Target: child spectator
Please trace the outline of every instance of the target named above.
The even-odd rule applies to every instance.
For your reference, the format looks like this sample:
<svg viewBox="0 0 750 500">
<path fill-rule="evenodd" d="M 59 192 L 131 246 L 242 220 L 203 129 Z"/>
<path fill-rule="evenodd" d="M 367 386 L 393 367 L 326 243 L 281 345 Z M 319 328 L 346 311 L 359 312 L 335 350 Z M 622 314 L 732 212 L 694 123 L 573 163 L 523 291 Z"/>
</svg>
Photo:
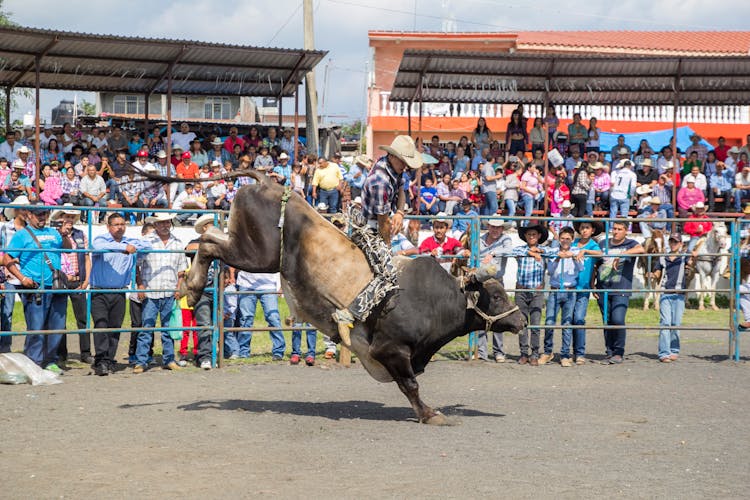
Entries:
<svg viewBox="0 0 750 500">
<path fill-rule="evenodd" d="M 436 188 L 433 185 L 432 177 L 424 178 L 425 184 L 420 190 L 419 196 L 420 208 L 420 213 L 435 215 L 439 212 L 437 192 Z"/>
<path fill-rule="evenodd" d="M 691 264 L 697 252 L 693 251 L 692 257 L 678 255 L 682 250 L 682 244 L 681 237 L 677 234 L 672 234 L 669 239 L 669 255 L 660 257 L 655 266 L 655 270 L 661 270 L 663 274 L 660 286 L 665 292 L 661 295 L 659 303 L 660 325 L 666 327 L 675 327 L 681 325 L 685 307 L 685 291 L 687 287 L 687 279 L 686 266 Z M 658 344 L 659 360 L 663 363 L 669 363 L 677 360 L 680 352 L 680 331 L 673 328 L 660 328 Z"/>
</svg>

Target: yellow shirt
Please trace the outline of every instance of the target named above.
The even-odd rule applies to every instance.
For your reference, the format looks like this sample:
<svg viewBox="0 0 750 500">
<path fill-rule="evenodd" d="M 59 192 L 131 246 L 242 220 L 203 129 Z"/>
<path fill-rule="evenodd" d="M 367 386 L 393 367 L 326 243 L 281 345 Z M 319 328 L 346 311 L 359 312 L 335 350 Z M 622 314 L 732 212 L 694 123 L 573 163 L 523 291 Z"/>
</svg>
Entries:
<svg viewBox="0 0 750 500">
<path fill-rule="evenodd" d="M 321 168 L 316 169 L 313 179 L 313 185 L 323 190 L 327 190 L 336 189 L 343 180 L 343 177 L 339 168 L 336 165 L 330 164 L 326 167 L 321 169 Z"/>
</svg>

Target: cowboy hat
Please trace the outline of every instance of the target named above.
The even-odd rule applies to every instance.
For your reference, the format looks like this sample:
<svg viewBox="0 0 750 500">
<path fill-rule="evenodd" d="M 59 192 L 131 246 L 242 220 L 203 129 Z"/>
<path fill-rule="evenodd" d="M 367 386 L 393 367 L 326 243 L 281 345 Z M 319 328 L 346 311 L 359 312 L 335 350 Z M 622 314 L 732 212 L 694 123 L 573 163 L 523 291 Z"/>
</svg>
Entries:
<svg viewBox="0 0 750 500">
<path fill-rule="evenodd" d="M 353 204 L 357 204 L 361 205 L 362 204 L 362 200 L 361 196 L 356 196 L 352 201 Z"/>
<path fill-rule="evenodd" d="M 328 210 L 328 206 L 326 203 L 322 202 L 316 205 L 316 210 L 321 211 L 326 211 Z"/>
<path fill-rule="evenodd" d="M 747 215 L 750 215 L 750 204 L 746 204 L 743 210 L 743 213 Z"/>
<path fill-rule="evenodd" d="M 12 168 L 15 169 L 20 169 L 22 170 L 26 168 L 26 166 L 23 160 L 17 159 L 15 160 L 14 160 Z"/>
<path fill-rule="evenodd" d="M 652 167 L 652 160 L 649 158 L 645 158 L 641 161 L 640 165 L 643 166 L 647 166 Z"/>
<path fill-rule="evenodd" d="M 700 201 L 691 206 L 691 210 L 694 211 L 697 209 L 705 209 L 706 207 L 704 203 Z"/>
<path fill-rule="evenodd" d="M 175 151 L 183 151 L 183 149 L 181 145 L 174 143 L 176 144 L 173 144 L 171 149 L 172 149 L 173 153 Z"/>
<path fill-rule="evenodd" d="M 519 237 L 522 241 L 527 242 L 526 237 L 526 233 L 530 230 L 535 230 L 540 233 L 540 237 L 538 241 L 539 244 L 544 243 L 548 239 L 549 235 L 548 229 L 544 227 L 541 222 L 537 221 L 530 221 L 528 226 L 522 226 L 519 230 Z"/>
<path fill-rule="evenodd" d="M 22 154 L 29 154 L 31 150 L 26 146 L 25 145 L 18 149 L 17 153 Z"/>
<path fill-rule="evenodd" d="M 282 152 L 278 157 L 279 160 L 289 159 L 289 156 L 284 152 Z"/>
<path fill-rule="evenodd" d="M 219 138 L 217 137 L 211 141 L 210 145 L 215 146 L 219 146 L 223 145 L 223 141 Z"/>
<path fill-rule="evenodd" d="M 622 147 L 618 149 L 618 154 L 621 155 L 628 155 L 630 154 L 628 149 L 624 147 Z"/>
<path fill-rule="evenodd" d="M 51 221 L 56 221 L 60 219 L 64 215 L 74 215 L 76 218 L 76 222 L 80 221 L 80 211 L 76 210 L 72 210 L 69 208 L 75 206 L 71 203 L 64 203 L 61 209 L 54 210 L 50 216 Z M 68 209 L 65 208 L 68 207 Z"/>
<path fill-rule="evenodd" d="M 494 227 L 500 227 L 504 229 L 509 229 L 514 225 L 510 222 L 506 221 L 497 218 L 493 218 L 488 220 L 488 225 Z"/>
<path fill-rule="evenodd" d="M 590 166 L 592 170 L 599 170 L 603 168 L 604 168 L 602 163 L 601 162 L 597 162 L 590 165 Z"/>
<path fill-rule="evenodd" d="M 658 196 L 654 196 L 649 199 L 649 204 L 654 205 L 661 205 L 661 201 L 659 197 Z"/>
<path fill-rule="evenodd" d="M 603 232 L 603 227 L 602 223 L 598 221 L 593 220 L 591 221 L 578 221 L 573 223 L 574 228 L 576 232 L 580 234 L 580 228 L 581 224 L 586 223 L 591 225 L 593 230 L 592 237 L 596 237 Z"/>
<path fill-rule="evenodd" d="M 573 204 L 569 201 L 571 200 L 565 200 L 561 203 L 560 207 L 564 209 L 567 208 L 572 208 L 573 206 Z"/>
<path fill-rule="evenodd" d="M 410 169 L 417 169 L 422 165 L 423 161 L 422 157 L 417 150 L 414 141 L 410 136 L 404 135 L 398 135 L 392 142 L 390 146 L 380 146 L 381 149 L 403 161 Z"/>
<path fill-rule="evenodd" d="M 649 185 L 645 184 L 636 188 L 636 194 L 640 195 L 644 195 L 652 192 L 652 188 Z"/>
<path fill-rule="evenodd" d="M 199 234 L 203 234 L 208 226 L 214 224 L 214 214 L 202 214 L 196 221 L 194 225 L 195 232 Z"/>
<path fill-rule="evenodd" d="M 671 160 L 665 163 L 662 168 L 665 170 L 671 169 L 674 168 L 674 162 Z"/>
<path fill-rule="evenodd" d="M 148 223 L 152 223 L 166 221 L 172 221 L 176 217 L 176 213 L 166 212 L 158 212 L 152 216 L 146 217 L 145 222 Z"/>
<path fill-rule="evenodd" d="M 733 154 L 738 154 L 740 153 L 740 149 L 736 146 L 732 146 L 728 151 L 728 153 Z"/>
<path fill-rule="evenodd" d="M 372 165 L 372 160 L 365 155 L 360 155 L 355 158 L 355 163 L 360 166 L 364 168 L 369 169 Z"/>
<path fill-rule="evenodd" d="M 445 218 L 448 215 L 444 212 L 438 212 L 440 213 L 436 214 L 436 218 L 432 220 L 432 224 L 439 223 L 443 223 L 448 225 L 452 224 L 450 220 Z"/>
<path fill-rule="evenodd" d="M 10 204 L 17 205 L 29 205 L 30 202 L 27 196 L 21 195 L 12 200 Z M 6 208 L 4 211 L 5 219 L 11 220 L 15 218 L 15 208 Z"/>
<path fill-rule="evenodd" d="M 423 167 L 425 165 L 430 165 L 439 163 L 439 160 L 430 154 L 426 153 L 421 153 Z"/>
</svg>

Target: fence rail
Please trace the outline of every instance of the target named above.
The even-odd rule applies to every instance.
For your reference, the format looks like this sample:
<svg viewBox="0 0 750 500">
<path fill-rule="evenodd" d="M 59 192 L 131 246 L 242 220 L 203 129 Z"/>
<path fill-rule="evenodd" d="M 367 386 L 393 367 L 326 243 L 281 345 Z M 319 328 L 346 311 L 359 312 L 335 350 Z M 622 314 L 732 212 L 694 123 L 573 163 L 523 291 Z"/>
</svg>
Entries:
<svg viewBox="0 0 750 500">
<path fill-rule="evenodd" d="M 627 325 L 626 328 L 638 330 L 670 328 L 691 331 L 728 331 L 729 355 L 738 361 L 740 356 L 739 319 L 738 313 L 740 273 L 740 220 L 733 218 L 711 218 L 710 222 L 722 222 L 726 224 L 731 243 L 727 252 L 712 253 L 708 255 L 728 258 L 731 272 L 728 288 L 716 288 L 709 292 L 729 293 L 730 303 L 729 327 L 714 326 L 672 327 L 641 325 Z M 218 286 L 205 289 L 212 294 L 212 324 L 193 327 L 165 327 L 137 328 L 142 331 L 159 332 L 211 329 L 212 343 L 212 365 L 221 366 L 224 332 L 248 331 L 252 332 L 305 330 L 310 328 L 297 324 L 285 327 L 223 327 L 223 297 L 224 293 L 223 278 L 217 262 L 213 262 L 215 275 L 219 277 Z M 19 336 L 33 334 L 59 334 L 63 333 L 78 334 L 88 333 L 97 334 L 132 332 L 135 328 L 91 328 L 91 295 L 95 293 L 174 293 L 176 290 L 156 289 L 138 289 L 134 287 L 135 273 L 134 267 L 130 289 L 100 289 L 96 288 L 66 290 L 34 289 L 16 289 L 13 293 L 26 294 L 86 294 L 86 329 L 0 332 L 1 336 Z M 481 225 L 491 219 L 500 219 L 520 224 L 530 220 L 559 221 L 557 217 L 531 217 L 459 216 L 441 216 L 440 219 L 468 219 L 471 235 L 469 242 L 470 256 L 466 258 L 470 266 L 479 267 L 479 237 Z M 88 207 L 73 207 L 80 211 L 116 212 L 125 215 L 137 212 L 197 213 L 195 210 L 144 209 Z M 79 250 L 69 249 L 43 250 L 48 253 L 79 253 L 102 254 L 112 250 L 97 250 L 92 247 L 93 222 L 89 216 L 87 224 L 88 248 Z M 530 325 L 529 328 L 550 329 L 574 328 L 601 330 L 622 328 L 621 324 L 612 326 L 604 324 L 599 326 L 575 325 Z M 656 291 L 649 289 L 581 289 L 570 292 L 594 293 L 603 294 L 605 307 L 610 293 L 650 292 Z M 642 222 L 642 219 L 577 218 L 570 221 L 597 221 L 604 223 L 606 235 L 612 222 L 626 220 L 632 223 Z M 227 213 L 220 211 L 200 211 L 206 213 L 215 213 L 214 223 L 220 227 L 225 225 Z M 234 295 L 257 295 L 282 292 L 239 290 L 228 292 Z M 137 254 L 162 253 L 185 253 L 177 250 L 142 250 Z M 468 336 L 469 349 L 476 348 L 476 331 Z M 649 219 L 649 221 L 679 223 L 690 219 Z M 438 217 L 409 215 L 406 219 L 434 220 Z M 41 252 L 41 249 L 20 249 L 4 248 L 3 252 L 14 251 Z M 629 257 L 658 257 L 666 254 L 638 254 Z M 561 291 L 554 288 L 544 288 L 536 291 L 548 293 Z M 26 206 L 12 205 L 0 205 L 0 208 L 26 208 Z M 609 253 L 609 246 L 605 244 L 604 257 L 618 255 Z M 509 292 L 529 290 L 508 288 Z M 658 290 L 659 293 L 667 293 L 671 290 Z"/>
</svg>

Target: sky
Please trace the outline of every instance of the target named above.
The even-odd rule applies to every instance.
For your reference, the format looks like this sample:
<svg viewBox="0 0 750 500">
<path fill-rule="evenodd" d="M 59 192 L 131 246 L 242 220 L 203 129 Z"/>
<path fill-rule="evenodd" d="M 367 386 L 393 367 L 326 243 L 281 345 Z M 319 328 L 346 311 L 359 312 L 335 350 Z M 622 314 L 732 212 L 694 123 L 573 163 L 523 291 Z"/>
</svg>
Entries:
<svg viewBox="0 0 750 500">
<path fill-rule="evenodd" d="M 316 72 L 320 110 L 330 121 L 349 122 L 365 116 L 365 67 L 370 57 L 367 30 L 426 31 L 442 31 L 444 25 L 454 26 L 454 31 L 585 30 L 747 30 L 750 17 L 750 2 L 742 0 L 621 0 L 617 2 L 594 0 L 587 2 L 499 0 L 314 0 L 315 47 L 330 53 L 318 66 Z M 130 0 L 126 2 L 93 2 L 89 0 L 67 0 L 63 3 L 43 0 L 3 0 L 2 8 L 14 22 L 22 26 L 115 35 L 185 39 L 247 45 L 295 48 L 303 48 L 303 25 L 302 0 L 156 0 Z M 62 98 L 73 99 L 73 92 L 42 91 L 40 106 L 43 120 Z M 20 99 L 12 117 L 17 118 L 34 109 L 34 100 Z M 78 99 L 94 102 L 93 93 L 78 93 Z M 324 86 L 326 67 L 329 81 Z"/>
</svg>

